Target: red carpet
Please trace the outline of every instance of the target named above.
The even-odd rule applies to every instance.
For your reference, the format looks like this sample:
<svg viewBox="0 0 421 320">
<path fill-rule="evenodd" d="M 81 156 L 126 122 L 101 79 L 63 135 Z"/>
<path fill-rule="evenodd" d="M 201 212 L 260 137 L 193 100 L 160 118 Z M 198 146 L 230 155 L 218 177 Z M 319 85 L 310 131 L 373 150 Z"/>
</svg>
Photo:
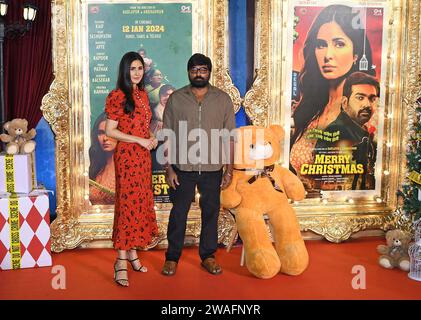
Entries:
<svg viewBox="0 0 421 320">
<path fill-rule="evenodd" d="M 73 250 L 53 255 L 53 265 L 64 265 L 66 274 L 66 290 L 54 290 L 51 283 L 56 274 L 52 274 L 52 268 L 27 269 L 6 271 L 0 271 L 0 299 L 133 299 L 156 300 L 178 299 L 193 300 L 244 300 L 248 299 L 263 300 L 298 299 L 421 299 L 421 283 L 408 278 L 407 273 L 399 270 L 386 270 L 377 265 L 376 245 L 384 243 L 383 239 L 376 238 L 352 239 L 345 243 L 335 244 L 324 241 L 306 241 L 311 261 L 309 267 L 302 275 L 295 277 L 280 274 L 269 280 L 260 280 L 250 275 L 245 267 L 240 266 L 241 247 L 235 247 L 228 254 L 224 247 L 218 250 L 217 257 L 224 270 L 222 275 L 214 276 L 207 273 L 200 267 L 197 247 L 185 248 L 176 275 L 172 277 L 161 276 L 160 272 L 164 259 L 164 250 L 158 250 L 138 253 L 142 261 L 149 269 L 148 273 L 137 273 L 129 271 L 130 288 L 118 287 L 112 280 L 115 252 L 110 249 L 87 249 Z M 351 282 L 354 276 L 351 269 L 356 265 L 364 266 L 366 271 L 366 289 L 353 290 Z"/>
</svg>

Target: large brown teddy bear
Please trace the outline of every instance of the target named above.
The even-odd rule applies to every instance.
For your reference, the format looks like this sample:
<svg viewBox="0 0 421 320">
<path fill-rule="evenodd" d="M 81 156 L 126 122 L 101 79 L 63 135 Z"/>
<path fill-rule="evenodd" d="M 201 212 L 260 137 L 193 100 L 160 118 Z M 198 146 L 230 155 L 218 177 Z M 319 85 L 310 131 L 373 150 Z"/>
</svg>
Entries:
<svg viewBox="0 0 421 320">
<path fill-rule="evenodd" d="M 273 125 L 268 128 L 253 126 L 246 126 L 237 129 L 235 148 L 235 161 L 232 182 L 228 188 L 221 192 L 221 205 L 226 208 L 235 208 L 235 214 L 238 231 L 243 243 L 247 268 L 256 277 L 266 279 L 273 277 L 280 272 L 291 275 L 299 275 L 307 268 L 309 259 L 305 244 L 301 236 L 299 224 L 295 212 L 287 199 L 298 200 L 304 199 L 305 193 L 304 186 L 298 178 L 288 170 L 276 164 L 280 157 L 280 146 L 284 133 L 283 127 L 277 125 Z M 268 215 L 272 227 L 275 244 L 274 249 L 264 221 L 264 214 Z"/>
<path fill-rule="evenodd" d="M 405 271 L 409 271 L 410 262 L 408 252 L 409 244 L 411 240 L 411 236 L 400 230 L 396 229 L 395 230 L 391 230 L 386 233 L 386 239 L 387 245 L 378 245 L 377 250 L 381 255 L 378 260 L 380 265 L 385 268 L 392 269 L 397 267 Z"/>
<path fill-rule="evenodd" d="M 36 134 L 36 129 L 31 129 L 28 133 L 27 131 L 28 123 L 26 119 L 21 119 L 17 118 L 5 123 L 3 126 L 7 133 L 1 134 L 0 139 L 2 142 L 7 143 L 6 148 L 6 154 L 16 154 L 20 153 L 23 154 L 27 154 L 32 153 L 35 149 L 36 143 L 32 140 Z"/>
</svg>

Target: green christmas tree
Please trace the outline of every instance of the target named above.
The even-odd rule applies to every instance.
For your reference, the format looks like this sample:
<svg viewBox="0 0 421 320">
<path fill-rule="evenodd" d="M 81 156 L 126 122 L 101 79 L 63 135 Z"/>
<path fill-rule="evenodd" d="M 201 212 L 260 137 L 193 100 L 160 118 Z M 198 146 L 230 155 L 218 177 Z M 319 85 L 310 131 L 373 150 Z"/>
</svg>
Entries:
<svg viewBox="0 0 421 320">
<path fill-rule="evenodd" d="M 417 102 L 413 127 L 410 131 L 407 147 L 407 170 L 409 175 L 407 180 L 403 186 L 402 190 L 398 191 L 398 195 L 403 201 L 402 208 L 404 212 L 412 221 L 416 221 L 421 218 L 421 192 L 420 188 L 421 178 L 421 97 Z"/>
</svg>

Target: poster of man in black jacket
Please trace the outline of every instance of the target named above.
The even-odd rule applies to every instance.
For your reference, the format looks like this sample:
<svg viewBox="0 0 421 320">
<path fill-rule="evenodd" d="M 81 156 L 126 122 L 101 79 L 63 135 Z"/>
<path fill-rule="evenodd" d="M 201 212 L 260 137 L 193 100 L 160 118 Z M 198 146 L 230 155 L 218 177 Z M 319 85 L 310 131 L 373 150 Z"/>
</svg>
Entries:
<svg viewBox="0 0 421 320">
<path fill-rule="evenodd" d="M 353 72 L 346 80 L 344 84 L 341 111 L 336 120 L 327 126 L 325 131 L 330 133 L 338 139 L 329 139 L 330 141 L 323 139 L 319 139 L 316 144 L 315 150 L 328 150 L 332 147 L 351 147 L 353 160 L 358 164 L 362 164 L 362 173 L 354 175 L 352 182 L 352 190 L 361 190 L 374 189 L 374 169 L 376 158 L 377 147 L 374 137 L 374 128 L 366 126 L 373 114 L 380 95 L 380 87 L 377 79 L 363 72 Z"/>
</svg>

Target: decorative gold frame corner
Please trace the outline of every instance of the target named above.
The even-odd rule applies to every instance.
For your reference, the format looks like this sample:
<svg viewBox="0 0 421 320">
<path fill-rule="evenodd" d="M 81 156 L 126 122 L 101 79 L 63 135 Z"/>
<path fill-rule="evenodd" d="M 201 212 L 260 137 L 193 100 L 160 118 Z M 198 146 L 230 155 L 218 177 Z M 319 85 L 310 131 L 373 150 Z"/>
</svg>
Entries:
<svg viewBox="0 0 421 320">
<path fill-rule="evenodd" d="M 71 212 L 70 195 L 70 179 L 69 175 L 70 159 L 70 144 L 68 132 L 69 125 L 70 103 L 68 97 L 68 83 L 66 77 L 68 73 L 66 54 L 67 51 L 65 19 L 62 18 L 66 16 L 66 2 L 63 0 L 52 1 L 52 29 L 58 30 L 53 37 L 53 67 L 54 79 L 47 94 L 42 98 L 41 110 L 45 119 L 50 125 L 55 135 L 56 159 L 56 174 L 57 196 L 57 206 L 56 211 L 58 215 L 57 219 L 51 224 L 51 249 L 55 252 L 59 252 L 66 248 L 78 246 L 79 240 L 77 228 L 78 224 L 76 219 L 72 216 L 67 214 Z M 56 71 L 59 65 L 61 67 L 60 72 Z"/>
<path fill-rule="evenodd" d="M 260 126 L 266 126 L 268 123 L 268 116 L 269 102 L 266 97 L 267 93 L 267 67 L 263 66 L 261 69 L 257 69 L 255 79 L 250 90 L 245 94 L 244 101 L 244 108 L 246 113 L 250 118 L 251 122 L 255 125 Z"/>
<path fill-rule="evenodd" d="M 230 96 L 233 103 L 234 108 L 234 112 L 237 113 L 240 109 L 243 102 L 243 100 L 238 89 L 233 83 L 232 79 L 227 68 L 224 68 L 222 73 L 221 75 L 215 83 L 215 87 L 216 86 L 226 92 Z"/>
<path fill-rule="evenodd" d="M 255 8 L 256 12 L 255 19 L 255 56 L 254 60 L 255 70 L 254 80 L 251 88 L 246 93 L 244 99 L 244 108 L 246 113 L 249 117 L 253 125 L 266 126 L 269 124 L 270 113 L 269 90 L 269 80 L 271 73 L 269 58 L 269 37 L 268 39 L 269 27 L 271 25 L 270 12 L 270 5 L 269 1 L 256 0 Z"/>
<path fill-rule="evenodd" d="M 384 231 L 391 229 L 396 225 L 397 217 L 392 213 L 388 213 L 382 216 L 378 215 L 366 215 L 358 216 L 354 215 L 350 216 L 340 216 L 334 215 L 322 217 L 313 217 L 309 218 L 305 217 L 300 217 L 300 226 L 302 231 L 311 231 L 322 236 L 328 241 L 338 243 L 342 242 L 350 238 L 354 234 L 360 231 L 371 229 L 380 229 Z"/>
<path fill-rule="evenodd" d="M 214 19 L 215 30 L 213 33 L 213 39 L 215 46 L 216 59 L 213 59 L 214 68 L 214 85 L 228 93 L 233 101 L 234 111 L 236 113 L 241 109 L 242 99 L 239 90 L 235 86 L 229 73 L 229 69 L 227 68 L 229 56 L 226 40 L 228 39 L 228 26 L 226 22 L 226 18 L 228 11 L 228 5 L 227 1 L 216 1 Z"/>
</svg>

